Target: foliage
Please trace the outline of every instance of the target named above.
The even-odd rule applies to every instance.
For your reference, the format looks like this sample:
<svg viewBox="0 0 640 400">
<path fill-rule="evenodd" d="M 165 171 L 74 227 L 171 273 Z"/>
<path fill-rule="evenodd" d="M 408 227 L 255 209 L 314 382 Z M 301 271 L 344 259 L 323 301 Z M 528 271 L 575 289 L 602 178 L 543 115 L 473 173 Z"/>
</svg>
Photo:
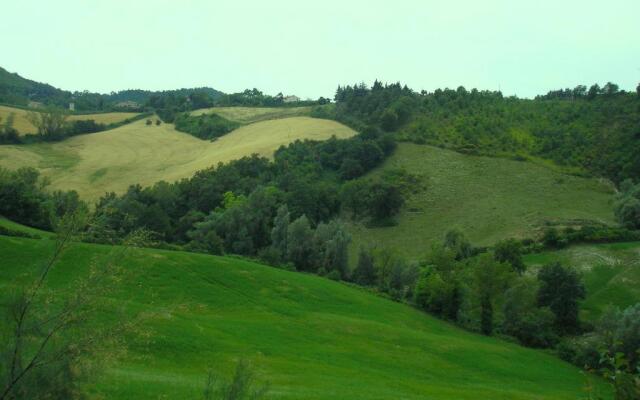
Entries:
<svg viewBox="0 0 640 400">
<path fill-rule="evenodd" d="M 256 381 L 256 376 L 254 368 L 245 360 L 240 360 L 236 365 L 233 375 L 230 380 L 226 380 L 217 376 L 211 368 L 208 373 L 203 394 L 203 400 L 257 400 L 265 398 L 269 390 L 269 386 L 265 384 L 258 384 Z"/>
<path fill-rule="evenodd" d="M 62 135 L 67 121 L 68 115 L 63 109 L 52 107 L 50 107 L 45 110 L 38 112 L 32 111 L 28 112 L 26 118 L 31 124 L 37 128 L 38 134 L 43 137 L 52 139 L 58 135 Z"/>
<path fill-rule="evenodd" d="M 445 246 L 433 246 L 425 261 L 425 265 L 416 284 L 416 288 L 414 294 L 414 300 L 417 306 L 436 315 L 446 318 L 453 321 L 457 321 L 462 302 L 463 290 L 463 279 L 464 265 L 456 260 L 455 253 Z"/>
<path fill-rule="evenodd" d="M 457 260 L 461 260 L 469 257 L 473 255 L 473 248 L 471 244 L 462 232 L 454 229 L 449 231 L 445 234 L 443 246 L 452 252 Z"/>
<path fill-rule="evenodd" d="M 2 122 L 2 118 L 0 118 L 0 135 L 0 144 L 4 144 L 19 143 L 20 141 L 17 130 L 13 127 L 14 123 L 15 115 L 14 113 L 10 113 L 7 117 L 3 124 Z"/>
<path fill-rule="evenodd" d="M 352 281 L 360 285 L 369 287 L 374 286 L 377 280 L 376 277 L 376 272 L 372 250 L 363 246 L 360 247 L 357 264 L 353 271 Z"/>
<path fill-rule="evenodd" d="M 640 230 L 640 183 L 634 185 L 631 180 L 627 180 L 622 183 L 620 188 L 621 190 L 616 199 L 616 202 L 614 206 L 614 212 L 619 222 L 627 228 Z"/>
<path fill-rule="evenodd" d="M 541 308 L 537 307 L 537 283 L 527 278 L 520 278 L 505 291 L 502 309 L 504 316 L 504 322 L 501 328 L 502 332 L 517 338 L 524 346 L 546 348 L 554 346 L 558 342 L 558 337 L 553 328 L 554 316 L 550 309 L 546 307 Z"/>
<path fill-rule="evenodd" d="M 13 171 L 0 168 L 0 215 L 8 217 L 15 221 L 28 225 L 45 229 L 52 229 L 51 222 L 67 213 L 86 209 L 86 205 L 81 201 L 76 192 L 56 192 L 50 193 L 45 191 L 48 181 L 39 177 L 39 173 L 36 169 L 26 167 Z"/>
<path fill-rule="evenodd" d="M 230 121 L 216 114 L 203 114 L 199 116 L 192 116 L 187 113 L 179 113 L 174 120 L 175 128 L 180 131 L 188 133 L 201 139 L 215 139 L 239 127 L 240 124 Z"/>
<path fill-rule="evenodd" d="M 499 262 L 505 262 L 511 265 L 512 269 L 519 274 L 523 274 L 526 268 L 522 258 L 521 245 L 517 240 L 511 239 L 507 239 L 497 243 L 494 248 L 494 252 L 495 260 Z"/>
<path fill-rule="evenodd" d="M 557 262 L 547 265 L 540 269 L 537 276 L 539 281 L 538 300 L 538 306 L 547 307 L 554 313 L 554 326 L 557 333 L 561 335 L 566 334 L 574 334 L 579 332 L 581 328 L 578 314 L 579 310 L 579 305 L 578 301 L 585 298 L 585 289 L 580 277 L 574 269 L 563 267 L 560 263 Z"/>
<path fill-rule="evenodd" d="M 400 139 L 422 144 L 426 143 L 457 150 L 466 153 L 491 155 L 534 156 L 552 160 L 560 165 L 582 168 L 595 175 L 604 176 L 618 183 L 627 178 L 639 176 L 640 170 L 640 149 L 637 141 L 639 108 L 634 94 L 618 90 L 615 84 L 609 83 L 602 88 L 595 85 L 587 92 L 583 85 L 571 90 L 556 91 L 532 100 L 504 97 L 501 92 L 467 90 L 463 87 L 417 93 L 398 83 L 384 85 L 377 81 L 369 89 L 364 83 L 338 88 L 335 95 L 336 105 L 334 112 L 328 116 L 353 126 L 374 125 L 386 131 L 397 131 Z"/>
<path fill-rule="evenodd" d="M 480 307 L 480 329 L 483 334 L 488 335 L 492 335 L 494 328 L 494 310 L 498 298 L 502 296 L 512 280 L 511 269 L 509 265 L 505 263 L 496 262 L 491 254 L 485 253 L 476 257 L 471 265 L 471 285 L 475 298 Z"/>
</svg>

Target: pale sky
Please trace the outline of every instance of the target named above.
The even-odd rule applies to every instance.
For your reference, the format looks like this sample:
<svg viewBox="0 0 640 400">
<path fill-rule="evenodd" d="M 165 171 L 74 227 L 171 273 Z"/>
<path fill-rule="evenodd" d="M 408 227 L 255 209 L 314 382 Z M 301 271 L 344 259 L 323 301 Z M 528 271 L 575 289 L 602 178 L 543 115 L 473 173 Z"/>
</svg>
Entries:
<svg viewBox="0 0 640 400">
<path fill-rule="evenodd" d="M 11 72 L 64 89 L 106 92 L 135 88 L 156 90 L 209 85 L 226 93 L 256 87 L 271 95 L 280 92 L 306 97 L 333 96 L 337 85 L 377 79 L 387 82 L 401 81 L 416 90 L 463 86 L 470 88 L 501 90 L 507 95 L 530 97 L 552 89 L 612 81 L 626 90 L 634 90 L 640 79 L 640 0 L 460 0 L 312 1 L 295 0 L 214 1 L 182 0 L 168 1 L 112 0 L 42 1 L 3 1 L 0 7 L 0 65 Z"/>
</svg>

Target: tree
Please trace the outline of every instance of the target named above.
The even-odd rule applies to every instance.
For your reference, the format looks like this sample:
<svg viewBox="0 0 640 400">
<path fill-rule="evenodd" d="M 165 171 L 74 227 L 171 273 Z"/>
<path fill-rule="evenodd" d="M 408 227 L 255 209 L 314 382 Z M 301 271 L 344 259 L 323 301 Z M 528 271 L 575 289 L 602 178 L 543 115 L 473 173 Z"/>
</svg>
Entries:
<svg viewBox="0 0 640 400">
<path fill-rule="evenodd" d="M 640 98 L 640 84 L 639 82 L 636 88 L 636 93 L 638 98 Z"/>
<path fill-rule="evenodd" d="M 472 283 L 476 299 L 480 306 L 480 328 L 482 333 L 486 335 L 491 335 L 493 331 L 494 307 L 497 297 L 503 294 L 512 278 L 511 271 L 511 267 L 505 263 L 496 262 L 490 254 L 486 253 L 480 255 L 473 260 L 471 273 Z"/>
<path fill-rule="evenodd" d="M 588 91 L 587 96 L 588 99 L 591 100 L 595 99 L 600 93 L 601 95 L 601 90 L 598 84 L 595 84 L 591 86 Z"/>
<path fill-rule="evenodd" d="M 507 239 L 509 240 L 504 240 L 497 243 L 494 249 L 494 257 L 497 262 L 505 262 L 511 265 L 512 269 L 519 274 L 521 274 L 525 271 L 526 267 L 522 259 L 521 246 L 519 242 L 514 239 Z"/>
<path fill-rule="evenodd" d="M 616 198 L 614 205 L 614 213 L 619 223 L 620 223 L 630 229 L 640 229 L 640 184 L 634 185 L 632 181 L 626 180 L 621 183 L 620 188 L 620 192 Z"/>
<path fill-rule="evenodd" d="M 454 252 L 443 246 L 436 245 L 432 247 L 425 260 L 426 265 L 420 273 L 416 285 L 414 293 L 414 300 L 418 306 L 437 315 L 442 316 L 453 321 L 457 320 L 462 301 L 461 278 L 462 271 L 461 264 L 456 260 Z"/>
<path fill-rule="evenodd" d="M 19 143 L 20 139 L 17 131 L 14 127 L 15 113 L 11 112 L 7 117 L 3 124 L 0 127 L 0 143 Z M 0 118 L 0 122 L 3 120 Z"/>
<path fill-rule="evenodd" d="M 503 332 L 516 338 L 525 346 L 546 348 L 554 345 L 557 341 L 557 336 L 553 330 L 553 314 L 547 307 L 541 308 L 537 308 L 537 286 L 535 281 L 532 282 L 529 278 L 520 278 L 516 283 L 512 285 L 506 290 L 502 309 L 504 317 L 504 322 L 502 328 Z"/>
<path fill-rule="evenodd" d="M 348 271 L 348 246 L 351 240 L 351 237 L 343 223 L 337 220 L 333 220 L 327 224 L 323 223 L 319 224 L 314 233 L 314 240 L 316 247 L 315 261 L 319 267 L 330 273 L 335 270 L 338 277 L 343 279 L 347 277 Z"/>
<path fill-rule="evenodd" d="M 353 279 L 357 284 L 365 286 L 371 286 L 375 285 L 377 279 L 375 270 L 373 254 L 371 249 L 361 245 L 359 252 L 358 258 L 357 265 L 353 272 Z"/>
<path fill-rule="evenodd" d="M 312 241 L 313 239 L 313 233 L 309 221 L 305 215 L 303 215 L 292 222 L 289 226 L 287 235 L 288 239 L 287 246 L 287 257 L 295 266 L 299 270 L 311 271 L 313 266 L 311 258 L 313 251 Z"/>
<path fill-rule="evenodd" d="M 147 119 L 146 121 L 146 125 L 149 126 L 150 126 L 154 123 L 153 122 L 151 119 Z"/>
<path fill-rule="evenodd" d="M 473 247 L 462 232 L 454 229 L 449 231 L 445 234 L 444 243 L 444 247 L 452 251 L 455 255 L 456 260 L 461 260 L 470 257 L 473 253 Z"/>
<path fill-rule="evenodd" d="M 554 325 L 557 333 L 561 335 L 577 333 L 580 329 L 579 314 L 579 306 L 578 301 L 585 298 L 585 289 L 577 272 L 573 269 L 563 267 L 560 263 L 556 262 L 542 267 L 538 273 L 539 288 L 537 298 L 539 307 L 549 307 L 555 316 Z"/>
<path fill-rule="evenodd" d="M 45 110 L 40 112 L 31 111 L 27 112 L 26 117 L 31 124 L 37 128 L 39 135 L 50 138 L 63 135 L 65 126 L 68 116 L 64 109 L 54 107 L 50 107 Z"/>
<path fill-rule="evenodd" d="M 404 203 L 404 199 L 399 188 L 396 186 L 388 183 L 380 182 L 374 182 L 369 188 L 368 210 L 373 219 L 378 221 L 382 221 L 391 217 L 398 212 Z"/>
<path fill-rule="evenodd" d="M 286 204 L 279 207 L 274 221 L 274 225 L 271 234 L 271 241 L 273 247 L 277 252 L 280 261 L 286 259 L 287 253 L 288 232 L 290 221 L 290 215 Z"/>
</svg>

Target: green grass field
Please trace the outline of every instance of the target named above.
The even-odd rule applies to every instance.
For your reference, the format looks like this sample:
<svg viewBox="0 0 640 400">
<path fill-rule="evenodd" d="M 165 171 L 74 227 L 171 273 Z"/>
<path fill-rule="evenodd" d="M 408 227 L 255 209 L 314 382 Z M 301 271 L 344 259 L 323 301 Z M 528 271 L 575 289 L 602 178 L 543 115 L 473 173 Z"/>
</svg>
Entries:
<svg viewBox="0 0 640 400">
<path fill-rule="evenodd" d="M 129 118 L 135 117 L 139 113 L 131 112 L 111 112 L 109 113 L 103 113 L 70 115 L 67 121 L 82 120 L 93 120 L 97 123 L 108 124 L 117 123 Z M 0 105 L 0 117 L 3 123 L 11 113 L 15 113 L 14 127 L 20 134 L 37 133 L 37 129 L 26 119 L 27 111 L 22 109 L 4 106 Z"/>
<path fill-rule="evenodd" d="M 462 230 L 475 245 L 490 245 L 501 239 L 511 237 L 525 237 L 536 235 L 546 221 L 557 223 L 577 219 L 587 219 L 613 223 L 611 188 L 597 181 L 566 175 L 537 164 L 504 159 L 465 155 L 430 146 L 401 143 L 395 153 L 379 168 L 368 176 L 375 177 L 390 169 L 404 166 L 409 172 L 423 176 L 424 190 L 409 199 L 397 218 L 397 226 L 373 228 L 357 225 L 351 227 L 354 238 L 353 254 L 361 243 L 379 244 L 397 249 L 413 259 L 422 256 L 434 241 L 441 241 L 446 231 L 453 228 Z"/>
<path fill-rule="evenodd" d="M 235 360 L 245 358 L 256 364 L 259 380 L 270 382 L 272 399 L 506 399 L 554 400 L 582 398 L 585 376 L 576 368 L 545 352 L 528 349 L 493 338 L 469 333 L 409 307 L 324 278 L 276 269 L 237 259 L 159 250 L 140 250 L 127 258 L 122 265 L 132 273 L 104 302 L 104 310 L 98 312 L 95 323 L 100 324 L 108 320 L 113 305 L 125 305 L 131 310 L 155 311 L 157 316 L 145 324 L 149 339 L 130 339 L 125 357 L 110 367 L 97 383 L 86 388 L 96 398 L 121 399 L 200 399 L 207 368 L 211 367 L 223 374 L 229 374 Z M 7 293 L 10 287 L 24 281 L 24 272 L 34 271 L 52 250 L 52 241 L 0 236 L 0 293 Z M 61 293 L 72 279 L 86 272 L 92 257 L 108 254 L 110 247 L 101 245 L 75 244 L 63 257 L 61 262 L 51 274 L 47 288 Z M 606 399 L 611 398 L 605 387 L 600 386 Z"/>
<path fill-rule="evenodd" d="M 640 242 L 603 244 L 591 245 L 578 245 L 557 251 L 549 251 L 525 256 L 525 263 L 531 267 L 537 268 L 548 263 L 558 261 L 567 266 L 572 266 L 578 269 L 583 277 L 587 293 L 587 297 L 582 305 L 582 317 L 589 320 L 596 320 L 608 306 L 615 306 L 623 309 L 640 301 Z"/>
<path fill-rule="evenodd" d="M 222 116 L 223 118 L 243 124 L 247 124 L 265 120 L 276 119 L 298 116 L 308 116 L 312 107 L 214 107 L 212 108 L 202 109 L 191 112 L 191 115 L 199 115 L 212 113 Z"/>
<path fill-rule="evenodd" d="M 260 122 L 244 126 L 212 142 L 200 140 L 188 134 L 176 131 L 172 124 L 146 126 L 144 119 L 111 130 L 87 135 L 81 135 L 56 143 L 41 143 L 30 145 L 0 145 L 0 166 L 11 168 L 26 166 L 36 167 L 51 180 L 51 189 L 77 190 L 83 199 L 95 200 L 108 191 L 122 193 L 132 184 L 151 185 L 161 180 L 170 182 L 193 175 L 198 170 L 255 153 L 269 158 L 277 148 L 299 139 L 325 140 L 334 135 L 339 138 L 350 137 L 357 132 L 335 121 L 305 117 L 293 117 Z"/>
</svg>

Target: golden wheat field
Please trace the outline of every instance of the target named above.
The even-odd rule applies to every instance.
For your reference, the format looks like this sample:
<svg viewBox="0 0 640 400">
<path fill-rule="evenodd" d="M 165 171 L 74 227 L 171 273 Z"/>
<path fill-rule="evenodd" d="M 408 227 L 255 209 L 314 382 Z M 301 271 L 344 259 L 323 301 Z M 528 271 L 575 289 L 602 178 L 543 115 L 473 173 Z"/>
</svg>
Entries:
<svg viewBox="0 0 640 400">
<path fill-rule="evenodd" d="M 0 106 L 0 116 L 3 123 L 12 112 L 15 116 L 14 123 L 14 128 L 21 134 L 36 133 L 36 128 L 27 120 L 26 116 L 28 111 L 22 109 L 5 106 Z M 132 112 L 112 112 L 108 113 L 84 114 L 69 115 L 68 119 L 69 121 L 80 120 L 93 120 L 97 123 L 108 124 L 120 122 L 124 120 L 138 115 L 138 113 Z"/>
<path fill-rule="evenodd" d="M 29 145 L 0 145 L 0 166 L 11 168 L 26 166 L 36 167 L 51 180 L 51 189 L 77 190 L 84 199 L 96 200 L 106 192 L 113 191 L 119 193 L 124 191 L 132 184 L 150 185 L 161 180 L 172 181 L 191 176 L 194 172 L 221 162 L 225 162 L 255 153 L 270 157 L 277 148 L 298 139 L 311 139 L 322 140 L 335 136 L 339 138 L 350 137 L 357 132 L 335 121 L 302 117 L 295 117 L 260 122 L 244 126 L 212 142 L 200 140 L 188 134 L 176 131 L 172 124 L 146 126 L 144 119 L 109 131 L 78 136 L 56 143 L 41 143 Z"/>
<path fill-rule="evenodd" d="M 276 108 L 262 107 L 214 107 L 192 111 L 191 114 L 195 116 L 213 113 L 221 116 L 226 119 L 244 124 L 260 121 L 272 119 L 300 116 L 308 116 L 312 107 L 294 107 L 286 108 L 280 107 Z"/>
</svg>

